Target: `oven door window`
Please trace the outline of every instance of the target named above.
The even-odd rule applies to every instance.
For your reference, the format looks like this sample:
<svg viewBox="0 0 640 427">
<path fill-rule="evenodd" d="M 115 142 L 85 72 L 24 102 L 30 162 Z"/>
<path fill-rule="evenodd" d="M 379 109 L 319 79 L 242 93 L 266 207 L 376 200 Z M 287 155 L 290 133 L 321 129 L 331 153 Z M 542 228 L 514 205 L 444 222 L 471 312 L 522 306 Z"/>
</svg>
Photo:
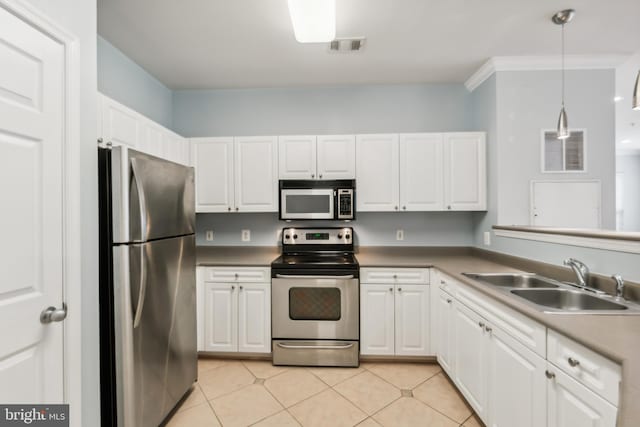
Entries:
<svg viewBox="0 0 640 427">
<path fill-rule="evenodd" d="M 289 316 L 291 320 L 309 320 L 338 321 L 341 317 L 341 292 L 339 288 L 332 287 L 322 288 L 296 287 L 289 288 Z"/>
</svg>

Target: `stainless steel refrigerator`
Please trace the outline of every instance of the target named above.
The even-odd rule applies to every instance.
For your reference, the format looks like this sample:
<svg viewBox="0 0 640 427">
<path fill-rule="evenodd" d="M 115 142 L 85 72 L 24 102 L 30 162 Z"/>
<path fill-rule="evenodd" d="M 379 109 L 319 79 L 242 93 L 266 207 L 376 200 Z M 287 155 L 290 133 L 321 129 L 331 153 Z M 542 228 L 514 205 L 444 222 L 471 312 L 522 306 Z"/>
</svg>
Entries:
<svg viewBox="0 0 640 427">
<path fill-rule="evenodd" d="M 100 256 L 100 295 L 101 411 L 102 425 L 128 427 L 159 426 L 197 378 L 195 252 L 194 169 L 123 147 L 99 148 Z"/>
</svg>

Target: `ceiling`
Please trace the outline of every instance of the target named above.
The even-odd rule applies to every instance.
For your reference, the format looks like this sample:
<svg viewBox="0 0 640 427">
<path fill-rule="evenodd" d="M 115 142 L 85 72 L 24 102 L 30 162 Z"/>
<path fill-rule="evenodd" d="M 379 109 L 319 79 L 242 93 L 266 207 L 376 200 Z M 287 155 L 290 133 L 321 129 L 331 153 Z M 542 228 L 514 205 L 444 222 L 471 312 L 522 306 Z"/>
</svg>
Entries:
<svg viewBox="0 0 640 427">
<path fill-rule="evenodd" d="M 348 54 L 328 53 L 326 44 L 300 44 L 295 41 L 286 0 L 98 0 L 98 29 L 100 34 L 172 89 L 189 89 L 391 83 L 463 82 L 491 56 L 559 54 L 560 29 L 551 23 L 550 16 L 561 8 L 573 7 L 577 10 L 575 19 L 566 29 L 567 54 L 628 54 L 639 50 L 640 30 L 640 0 L 585 0 L 562 3 L 552 0 L 337 0 L 337 37 L 365 36 L 367 40 L 363 52 Z"/>
</svg>

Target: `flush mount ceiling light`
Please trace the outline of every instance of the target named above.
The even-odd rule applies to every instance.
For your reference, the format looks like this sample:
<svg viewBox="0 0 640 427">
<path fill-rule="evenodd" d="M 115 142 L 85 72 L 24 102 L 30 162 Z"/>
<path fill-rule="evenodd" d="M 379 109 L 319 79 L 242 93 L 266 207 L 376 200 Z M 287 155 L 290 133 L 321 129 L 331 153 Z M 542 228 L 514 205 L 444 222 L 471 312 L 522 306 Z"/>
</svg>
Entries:
<svg viewBox="0 0 640 427">
<path fill-rule="evenodd" d="M 640 72 L 639 70 L 636 80 L 633 93 L 632 108 L 634 110 L 640 110 Z"/>
<path fill-rule="evenodd" d="M 335 37 L 336 33 L 336 0 L 288 0 L 288 6 L 296 40 L 301 43 L 323 43 L 332 41 Z"/>
<path fill-rule="evenodd" d="M 571 21 L 574 16 L 575 12 L 573 9 L 567 9 L 557 13 L 552 17 L 552 21 L 554 24 L 561 25 L 561 51 L 562 65 L 561 69 L 562 75 L 562 95 L 561 93 L 562 102 L 560 114 L 558 119 L 557 130 L 557 139 L 567 139 L 570 135 L 567 116 L 564 105 L 565 81 L 565 57 L 564 26 Z"/>
</svg>

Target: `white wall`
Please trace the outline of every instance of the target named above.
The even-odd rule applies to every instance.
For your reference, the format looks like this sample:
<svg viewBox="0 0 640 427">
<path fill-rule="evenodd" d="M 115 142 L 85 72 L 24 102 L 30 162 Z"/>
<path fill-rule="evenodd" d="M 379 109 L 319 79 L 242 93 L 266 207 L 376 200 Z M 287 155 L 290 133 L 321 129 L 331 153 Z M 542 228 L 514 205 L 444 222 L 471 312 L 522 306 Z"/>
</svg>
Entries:
<svg viewBox="0 0 640 427">
<path fill-rule="evenodd" d="M 622 226 L 618 230 L 640 232 L 640 153 L 633 155 L 620 155 L 616 157 L 616 172 L 622 175 L 622 183 L 623 187 L 622 204 L 623 211 L 622 220 Z"/>
<path fill-rule="evenodd" d="M 77 425 L 90 426 L 100 425 L 99 386 L 98 301 L 98 211 L 97 196 L 96 101 L 97 84 L 96 61 L 96 2 L 92 0 L 26 0 L 41 11 L 53 21 L 74 35 L 79 41 L 81 74 L 80 75 L 80 131 L 81 151 L 80 155 L 81 189 L 81 224 L 82 266 L 82 307 L 69 307 L 69 310 L 82 310 L 82 421 Z"/>
<path fill-rule="evenodd" d="M 98 36 L 97 40 L 98 82 L 98 90 L 102 93 L 146 116 L 152 120 L 172 130 L 173 114 L 172 110 L 173 92 L 162 83 L 102 37 Z"/>
</svg>

